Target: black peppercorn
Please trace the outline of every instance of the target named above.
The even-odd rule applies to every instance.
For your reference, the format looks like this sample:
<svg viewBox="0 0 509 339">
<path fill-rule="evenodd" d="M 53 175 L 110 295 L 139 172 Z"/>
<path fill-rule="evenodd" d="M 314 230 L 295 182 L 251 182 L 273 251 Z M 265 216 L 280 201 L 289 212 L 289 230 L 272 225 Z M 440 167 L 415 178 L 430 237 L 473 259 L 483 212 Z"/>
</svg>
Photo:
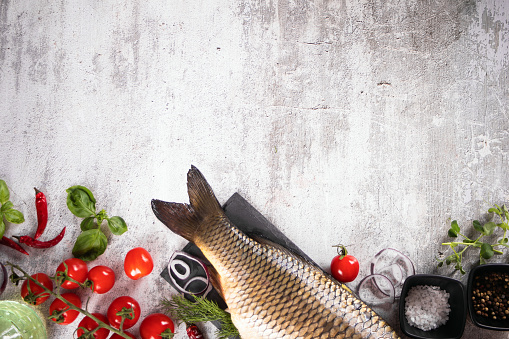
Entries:
<svg viewBox="0 0 509 339">
<path fill-rule="evenodd" d="M 493 272 L 487 272 L 480 276 L 476 276 L 474 279 L 474 287 L 472 295 L 472 303 L 474 310 L 477 315 L 496 320 L 505 320 L 509 314 L 509 301 L 504 300 L 509 291 L 507 282 L 509 282 L 509 273 Z"/>
</svg>

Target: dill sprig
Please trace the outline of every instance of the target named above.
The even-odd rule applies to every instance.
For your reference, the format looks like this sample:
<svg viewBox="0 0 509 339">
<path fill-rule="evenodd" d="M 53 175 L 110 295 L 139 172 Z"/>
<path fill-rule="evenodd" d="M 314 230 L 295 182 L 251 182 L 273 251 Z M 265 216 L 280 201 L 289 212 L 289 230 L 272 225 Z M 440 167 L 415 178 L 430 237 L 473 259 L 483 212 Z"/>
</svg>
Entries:
<svg viewBox="0 0 509 339">
<path fill-rule="evenodd" d="M 165 311 L 167 311 L 174 319 L 182 321 L 188 324 L 200 322 L 217 321 L 220 323 L 220 327 L 216 332 L 216 336 L 220 339 L 225 339 L 236 336 L 240 338 L 239 332 L 232 322 L 230 314 L 222 309 L 214 302 L 201 297 L 194 296 L 195 300 L 194 302 L 187 299 L 181 295 L 173 295 L 170 300 L 164 298 L 161 303 Z"/>
</svg>

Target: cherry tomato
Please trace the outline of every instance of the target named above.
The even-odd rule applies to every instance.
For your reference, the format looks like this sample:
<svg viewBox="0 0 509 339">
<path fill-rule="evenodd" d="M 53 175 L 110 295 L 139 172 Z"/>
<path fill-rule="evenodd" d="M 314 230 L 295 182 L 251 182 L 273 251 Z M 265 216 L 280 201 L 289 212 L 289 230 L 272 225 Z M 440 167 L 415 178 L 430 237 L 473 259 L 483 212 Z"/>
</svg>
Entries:
<svg viewBox="0 0 509 339">
<path fill-rule="evenodd" d="M 66 260 L 57 267 L 56 274 L 59 276 L 64 275 L 65 267 L 64 263 L 67 265 L 68 269 L 67 273 L 68 277 L 72 278 L 80 283 L 84 283 L 86 280 L 88 272 L 88 268 L 86 263 L 82 260 L 77 258 L 71 258 Z M 74 289 L 80 286 L 78 284 L 67 279 L 65 279 L 62 284 L 61 287 L 65 289 Z"/>
<path fill-rule="evenodd" d="M 147 275 L 151 273 L 153 269 L 153 261 L 148 251 L 141 247 L 137 247 L 129 251 L 126 256 L 124 262 L 124 270 L 127 276 L 132 279 L 136 280 Z"/>
<path fill-rule="evenodd" d="M 21 291 L 21 295 L 24 301 L 32 305 L 38 305 L 44 302 L 50 297 L 50 293 L 46 291 L 41 287 L 34 282 L 30 280 L 29 284 L 27 279 L 22 283 Z M 31 276 L 49 290 L 53 290 L 53 283 L 51 279 L 47 275 L 43 273 L 38 273 Z M 30 288 L 30 293 L 28 290 L 28 285 Z"/>
<path fill-rule="evenodd" d="M 108 339 L 123 339 L 125 338 L 115 333 Z M 130 333 L 126 331 L 125 331 L 122 333 L 126 334 L 130 337 L 134 339 L 136 339 L 136 337 Z"/>
<path fill-rule="evenodd" d="M 170 318 L 164 314 L 160 313 L 153 313 L 146 317 L 142 322 L 140 326 L 140 336 L 144 339 L 158 339 L 162 338 L 161 334 L 169 329 L 174 334 L 174 324 Z"/>
<path fill-rule="evenodd" d="M 88 280 L 92 282 L 92 284 L 90 287 L 94 293 L 101 294 L 108 292 L 114 286 L 115 280 L 115 275 L 114 271 L 110 268 L 106 266 L 94 266 L 88 273 Z"/>
<path fill-rule="evenodd" d="M 344 283 L 353 281 L 357 276 L 359 272 L 359 264 L 356 258 L 350 255 L 346 255 L 341 259 L 341 255 L 337 255 L 332 259 L 330 268 L 332 276 L 337 280 Z"/>
<path fill-rule="evenodd" d="M 98 323 L 94 320 L 87 316 L 82 319 L 78 326 L 77 335 L 79 337 L 85 333 L 85 332 L 81 327 L 85 328 L 87 331 L 91 331 L 98 327 Z M 105 328 L 101 328 L 93 333 L 93 337 L 96 339 L 104 339 L 108 337 L 110 331 Z M 104 323 L 108 325 L 108 319 L 103 315 L 99 313 L 93 313 L 91 314 Z"/>
<path fill-rule="evenodd" d="M 116 313 L 123 311 L 128 312 L 133 319 L 126 318 L 123 324 L 123 329 L 128 329 L 135 325 L 138 320 L 140 316 L 141 312 L 140 306 L 136 300 L 131 297 L 127 296 L 121 296 L 112 301 L 107 311 L 107 317 L 109 322 L 111 326 L 118 329 L 120 326 L 122 317 Z M 132 307 L 132 311 L 128 311 L 131 309 Z"/>
<path fill-rule="evenodd" d="M 56 318 L 50 318 L 54 321 L 61 325 L 66 325 L 71 323 L 79 316 L 80 312 L 75 310 L 69 309 L 69 306 L 59 299 L 55 299 L 50 305 L 49 310 L 50 315 L 54 315 L 54 312 L 59 312 L 63 310 L 68 310 L 60 315 Z M 81 307 L 81 299 L 76 294 L 72 293 L 64 293 L 60 295 L 68 301 L 77 307 Z"/>
</svg>

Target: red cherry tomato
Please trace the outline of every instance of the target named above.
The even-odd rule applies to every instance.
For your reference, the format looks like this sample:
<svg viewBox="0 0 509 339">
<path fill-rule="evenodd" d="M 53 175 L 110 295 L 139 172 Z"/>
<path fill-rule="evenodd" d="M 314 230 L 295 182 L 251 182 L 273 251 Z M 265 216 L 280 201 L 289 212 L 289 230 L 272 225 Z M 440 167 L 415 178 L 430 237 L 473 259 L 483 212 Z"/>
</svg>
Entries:
<svg viewBox="0 0 509 339">
<path fill-rule="evenodd" d="M 115 333 L 108 339 L 125 339 L 125 338 Z M 122 332 L 130 337 L 134 339 L 136 339 L 136 337 L 130 333 L 126 331 Z"/>
<path fill-rule="evenodd" d="M 141 247 L 137 247 L 129 251 L 126 256 L 124 262 L 124 270 L 127 276 L 132 279 L 136 280 L 147 275 L 151 273 L 153 269 L 153 261 L 148 251 Z"/>
<path fill-rule="evenodd" d="M 98 294 L 102 294 L 108 292 L 114 286 L 115 280 L 115 275 L 114 271 L 110 268 L 106 266 L 94 266 L 88 273 L 88 280 L 94 283 L 90 286 L 93 291 Z"/>
<path fill-rule="evenodd" d="M 61 325 L 66 325 L 71 323 L 79 316 L 80 312 L 75 310 L 69 309 L 69 306 L 59 299 L 55 299 L 51 304 L 49 310 L 50 315 L 54 315 L 54 312 L 59 312 L 63 310 L 68 310 L 56 318 L 50 318 L 54 321 Z M 72 293 L 64 293 L 60 295 L 68 301 L 77 307 L 81 307 L 81 300 L 76 294 Z"/>
<path fill-rule="evenodd" d="M 130 313 L 130 315 L 133 319 L 126 318 L 123 324 L 123 329 L 128 329 L 135 325 L 139 318 L 141 313 L 140 305 L 136 300 L 131 297 L 127 296 L 121 296 L 112 301 L 107 311 L 107 317 L 109 322 L 111 326 L 118 329 L 120 327 L 122 316 L 117 314 L 122 311 Z M 132 308 L 131 312 L 129 310 Z"/>
<path fill-rule="evenodd" d="M 38 305 L 44 302 L 50 297 L 50 293 L 46 291 L 41 287 L 34 282 L 30 280 L 29 284 L 27 279 L 22 283 L 21 291 L 21 295 L 25 302 L 34 305 Z M 49 290 L 53 290 L 53 283 L 51 279 L 47 275 L 43 273 L 38 273 L 31 276 Z M 28 290 L 28 285 L 30 288 L 30 293 Z"/>
<path fill-rule="evenodd" d="M 64 275 L 65 267 L 64 263 L 66 264 L 68 269 L 67 273 L 68 277 L 72 278 L 80 283 L 84 283 L 86 280 L 88 272 L 88 268 L 86 263 L 82 260 L 77 258 L 71 258 L 66 260 L 57 267 L 56 274 L 60 276 L 60 275 Z M 80 286 L 78 284 L 67 279 L 65 279 L 62 284 L 61 287 L 65 289 L 74 289 Z"/>
<path fill-rule="evenodd" d="M 81 328 L 85 328 L 87 331 L 91 331 L 98 327 L 98 323 L 94 320 L 87 316 L 82 319 L 78 326 L 77 334 L 78 338 L 86 332 Z M 93 333 L 93 337 L 96 339 L 106 339 L 108 336 L 110 331 L 105 328 L 101 328 Z M 91 314 L 104 323 L 108 325 L 108 319 L 103 315 L 99 313 L 93 313 Z"/>
<path fill-rule="evenodd" d="M 158 339 L 162 338 L 161 334 L 166 331 L 171 331 L 171 333 L 174 333 L 174 324 L 170 318 L 164 314 L 160 313 L 154 313 L 146 317 L 142 322 L 140 326 L 140 335 L 142 339 Z"/>
<path fill-rule="evenodd" d="M 344 283 L 353 281 L 357 276 L 359 272 L 359 264 L 356 258 L 350 255 L 346 255 L 341 259 L 341 255 L 337 255 L 332 259 L 330 269 L 333 277 L 340 282 Z"/>
</svg>

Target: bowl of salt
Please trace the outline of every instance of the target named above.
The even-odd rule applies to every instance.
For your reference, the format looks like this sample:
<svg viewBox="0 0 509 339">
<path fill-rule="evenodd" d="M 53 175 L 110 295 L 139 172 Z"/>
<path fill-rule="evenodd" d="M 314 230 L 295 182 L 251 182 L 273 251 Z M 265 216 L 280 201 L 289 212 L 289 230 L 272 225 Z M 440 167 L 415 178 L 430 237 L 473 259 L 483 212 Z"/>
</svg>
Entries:
<svg viewBox="0 0 509 339">
<path fill-rule="evenodd" d="M 465 326 L 467 315 L 467 307 L 465 297 L 465 290 L 462 283 L 454 279 L 437 275 L 418 274 L 410 276 L 406 279 L 402 289 L 399 304 L 399 314 L 401 330 L 406 335 L 412 338 L 424 339 L 428 338 L 457 339 L 461 338 Z"/>
</svg>

